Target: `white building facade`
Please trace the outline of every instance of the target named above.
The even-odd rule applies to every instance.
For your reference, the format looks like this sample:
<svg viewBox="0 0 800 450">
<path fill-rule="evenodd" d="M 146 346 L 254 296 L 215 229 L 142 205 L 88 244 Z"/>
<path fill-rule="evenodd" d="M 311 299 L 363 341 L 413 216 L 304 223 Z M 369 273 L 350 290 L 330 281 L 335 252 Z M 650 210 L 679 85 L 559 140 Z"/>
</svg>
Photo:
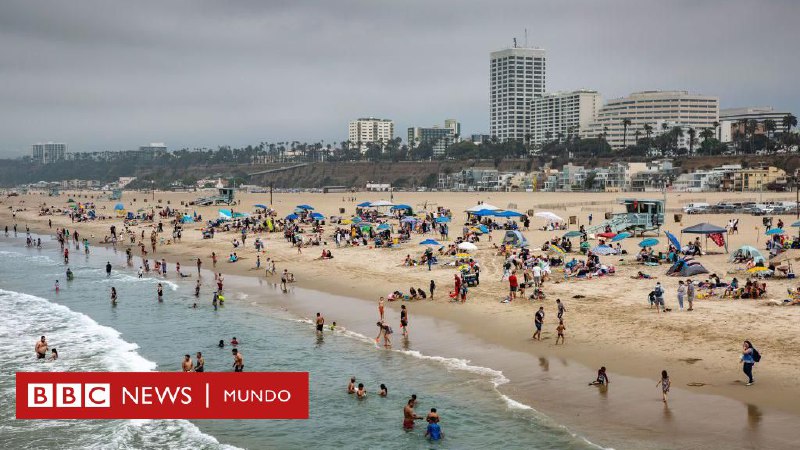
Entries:
<svg viewBox="0 0 800 450">
<path fill-rule="evenodd" d="M 532 143 L 537 146 L 556 139 L 579 135 L 588 131 L 588 127 L 595 121 L 602 104 L 602 99 L 598 91 L 586 90 L 578 90 L 569 92 L 548 93 L 533 99 L 531 111 L 532 115 Z"/>
<path fill-rule="evenodd" d="M 348 134 L 348 138 L 352 145 L 358 145 L 361 151 L 365 152 L 369 143 L 385 143 L 394 138 L 394 126 L 393 121 L 386 119 L 381 119 L 371 117 L 367 118 L 362 118 L 349 122 Z"/>
<path fill-rule="evenodd" d="M 719 99 L 715 97 L 693 94 L 686 91 L 644 91 L 635 93 L 627 97 L 609 100 L 599 111 L 596 119 L 589 127 L 583 137 L 598 137 L 604 134 L 609 144 L 613 149 L 621 149 L 634 143 L 636 130 L 640 132 L 640 137 L 646 137 L 645 125 L 652 126 L 653 136 L 658 133 L 657 125 L 663 122 L 673 123 L 686 128 L 694 128 L 699 133 L 705 128 L 714 129 L 714 122 L 719 121 Z M 627 134 L 623 123 L 627 118 L 631 123 L 627 127 Z"/>
<path fill-rule="evenodd" d="M 34 161 L 44 164 L 47 164 L 66 159 L 67 145 L 63 143 L 46 142 L 48 143 L 37 143 L 32 145 L 32 157 Z"/>
<path fill-rule="evenodd" d="M 533 99 L 541 96 L 545 93 L 546 71 L 546 53 L 544 49 L 536 48 L 521 48 L 516 47 L 490 53 L 489 105 L 490 135 L 495 136 L 501 141 L 515 140 L 524 141 L 531 132 L 531 103 Z"/>
</svg>

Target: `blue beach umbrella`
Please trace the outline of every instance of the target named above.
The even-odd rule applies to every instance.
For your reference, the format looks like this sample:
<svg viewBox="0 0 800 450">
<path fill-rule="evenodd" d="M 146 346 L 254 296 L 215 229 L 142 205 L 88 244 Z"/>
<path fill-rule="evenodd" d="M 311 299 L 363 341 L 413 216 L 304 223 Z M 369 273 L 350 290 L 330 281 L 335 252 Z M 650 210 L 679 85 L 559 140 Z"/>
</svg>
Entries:
<svg viewBox="0 0 800 450">
<path fill-rule="evenodd" d="M 641 241 L 640 241 L 638 245 L 643 248 L 646 247 L 651 247 L 657 245 L 659 242 L 659 240 L 655 238 L 648 238 Z"/>
<path fill-rule="evenodd" d="M 665 230 L 665 234 L 668 238 L 671 244 L 676 248 L 680 249 L 681 247 L 680 243 L 676 236 L 671 233 Z"/>
<path fill-rule="evenodd" d="M 521 217 L 525 215 L 523 214 L 518 212 L 512 211 L 503 211 L 501 212 L 496 212 L 494 215 L 497 217 L 511 218 L 512 217 Z"/>
<path fill-rule="evenodd" d="M 492 216 L 496 215 L 495 211 L 486 209 L 482 209 L 471 213 L 472 215 L 479 216 Z"/>
<path fill-rule="evenodd" d="M 382 223 L 384 224 L 380 224 L 377 228 L 377 230 L 381 231 L 383 230 L 390 229 L 390 225 L 386 223 Z"/>
<path fill-rule="evenodd" d="M 775 228 L 768 230 L 765 234 L 769 236 L 783 234 L 784 232 L 784 230 L 780 228 Z"/>
<path fill-rule="evenodd" d="M 363 202 L 356 205 L 358 207 L 367 207 L 371 206 L 371 202 L 365 201 L 367 202 Z"/>
<path fill-rule="evenodd" d="M 435 220 L 436 223 L 447 223 L 451 221 L 451 220 L 449 217 L 445 216 L 439 216 L 441 217 L 437 217 Z"/>
<path fill-rule="evenodd" d="M 621 241 L 627 238 L 632 236 L 632 234 L 628 232 L 624 232 L 617 234 L 613 239 L 612 237 L 611 242 L 616 242 Z"/>
<path fill-rule="evenodd" d="M 268 209 L 268 206 L 267 206 L 263 204 L 255 204 L 254 207 L 261 209 Z"/>
<path fill-rule="evenodd" d="M 599 245 L 590 250 L 594 253 L 598 255 L 609 255 L 616 254 L 616 250 L 609 246 L 605 245 Z"/>
<path fill-rule="evenodd" d="M 568 238 L 572 238 L 581 236 L 583 234 L 579 231 L 575 230 L 571 231 L 570 231 L 564 234 L 563 237 Z"/>
<path fill-rule="evenodd" d="M 303 205 L 298 205 L 295 207 L 301 209 L 306 210 L 313 210 L 315 209 L 311 206 L 306 204 L 301 204 Z"/>
<path fill-rule="evenodd" d="M 489 233 L 490 230 L 485 225 L 481 225 L 477 228 L 483 233 Z"/>
<path fill-rule="evenodd" d="M 230 218 L 232 217 L 232 214 L 230 210 L 226 209 L 219 209 L 219 211 L 218 211 L 221 216 L 224 216 Z"/>
<path fill-rule="evenodd" d="M 296 214 L 293 213 L 286 216 L 287 221 L 288 220 L 295 220 L 299 218 L 300 217 Z"/>
<path fill-rule="evenodd" d="M 125 208 L 123 204 L 122 203 L 118 203 L 114 206 L 114 210 L 124 210 Z"/>
<path fill-rule="evenodd" d="M 359 217 L 354 217 L 350 220 L 354 223 L 358 223 L 362 222 L 362 219 Z"/>
<path fill-rule="evenodd" d="M 391 207 L 390 210 L 412 210 L 412 207 L 409 205 L 403 204 L 399 204 Z"/>
<path fill-rule="evenodd" d="M 325 218 L 326 217 L 322 214 L 317 212 L 315 212 L 310 215 L 312 219 L 319 220 L 321 220 Z"/>
<path fill-rule="evenodd" d="M 427 239 L 421 242 L 420 241 L 420 245 L 428 245 L 437 246 L 441 245 L 439 242 L 433 239 Z"/>
</svg>

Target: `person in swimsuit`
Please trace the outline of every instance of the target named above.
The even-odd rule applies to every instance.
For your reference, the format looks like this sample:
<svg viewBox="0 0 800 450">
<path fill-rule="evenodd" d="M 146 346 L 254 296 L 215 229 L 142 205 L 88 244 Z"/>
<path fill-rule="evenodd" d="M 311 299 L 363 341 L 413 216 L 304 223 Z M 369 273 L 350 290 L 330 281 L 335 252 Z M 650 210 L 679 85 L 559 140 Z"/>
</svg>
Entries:
<svg viewBox="0 0 800 450">
<path fill-rule="evenodd" d="M 107 276 L 110 276 L 111 274 L 112 266 L 109 261 L 108 263 L 107 261 L 106 267 L 105 265 Z"/>
<path fill-rule="evenodd" d="M 557 332 L 557 338 L 555 344 L 556 345 L 558 345 L 559 341 L 560 339 L 563 345 L 564 343 L 565 345 L 565 339 L 564 332 L 566 328 L 563 322 L 564 321 L 560 319 L 556 330 Z"/>
<path fill-rule="evenodd" d="M 38 359 L 45 359 L 48 349 L 48 345 L 45 336 L 41 336 L 40 340 L 36 342 L 35 347 L 35 351 Z"/>
<path fill-rule="evenodd" d="M 204 359 L 201 352 L 197 352 L 196 355 L 196 363 L 194 371 L 197 372 L 204 372 Z"/>
<path fill-rule="evenodd" d="M 385 384 L 381 384 L 380 387 L 379 396 L 383 397 L 387 397 L 388 395 L 388 390 Z"/>
<path fill-rule="evenodd" d="M 403 332 L 403 335 L 406 339 L 408 336 L 408 313 L 406 307 L 406 305 L 402 305 L 400 314 L 401 316 L 400 320 L 401 328 Z"/>
<path fill-rule="evenodd" d="M 182 368 L 183 372 L 190 372 L 192 371 L 194 367 L 193 363 L 189 354 L 186 354 L 182 363 Z"/>
<path fill-rule="evenodd" d="M 541 332 L 544 319 L 545 315 L 543 307 L 540 307 L 538 311 L 536 312 L 535 317 L 535 324 L 536 330 L 534 333 L 532 338 L 535 340 L 541 340 Z"/>
<path fill-rule="evenodd" d="M 382 322 L 384 319 L 384 297 L 380 297 L 378 307 L 380 319 Z"/>
<path fill-rule="evenodd" d="M 589 383 L 590 387 L 592 385 L 600 386 L 610 384 L 610 380 L 607 375 L 605 366 L 602 366 L 598 371 L 597 377 L 595 381 Z"/>
<path fill-rule="evenodd" d="M 237 346 L 239 343 L 236 337 L 233 337 L 230 343 L 233 346 Z"/>
<path fill-rule="evenodd" d="M 318 312 L 316 315 L 316 331 L 318 334 L 322 334 L 323 332 L 324 325 L 325 321 L 324 317 Z"/>
<path fill-rule="evenodd" d="M 199 279 L 198 279 L 196 283 L 195 290 L 195 297 L 199 297 L 200 293 L 201 283 Z"/>
<path fill-rule="evenodd" d="M 350 381 L 347 388 L 347 392 L 348 394 L 352 394 L 355 393 L 356 389 L 355 387 L 356 377 L 351 377 Z"/>
<path fill-rule="evenodd" d="M 667 403 L 667 398 L 671 383 L 670 379 L 666 370 L 662 370 L 661 377 L 656 386 L 661 386 L 662 390 L 662 399 L 665 404 Z"/>
<path fill-rule="evenodd" d="M 415 420 L 420 420 L 423 418 L 416 415 L 413 408 L 414 408 L 415 399 L 413 398 L 408 400 L 407 404 L 404 408 L 404 412 L 403 429 L 407 431 L 413 430 L 415 424 Z"/>
<path fill-rule="evenodd" d="M 433 279 L 432 281 L 431 279 L 429 288 L 430 294 L 431 299 L 433 299 L 436 286 L 436 285 Z"/>
<path fill-rule="evenodd" d="M 219 348 L 223 348 L 225 347 L 224 340 L 220 340 L 218 346 Z"/>
<path fill-rule="evenodd" d="M 115 287 L 112 287 L 111 290 L 111 301 L 112 305 L 116 306 L 117 302 L 117 293 Z"/>
<path fill-rule="evenodd" d="M 232 351 L 234 361 L 233 364 L 234 372 L 243 372 L 244 365 L 243 362 L 243 357 L 241 353 L 239 353 L 238 349 L 234 348 Z"/>
<path fill-rule="evenodd" d="M 356 392 L 357 398 L 361 399 L 365 398 L 367 394 L 363 383 L 359 383 L 358 388 Z"/>
<path fill-rule="evenodd" d="M 163 287 L 161 283 L 158 283 L 157 289 L 158 301 L 161 302 L 163 301 Z"/>
<path fill-rule="evenodd" d="M 54 361 L 58 359 L 58 353 L 56 348 L 53 348 L 51 351 L 51 356 L 49 359 L 49 361 Z"/>
</svg>

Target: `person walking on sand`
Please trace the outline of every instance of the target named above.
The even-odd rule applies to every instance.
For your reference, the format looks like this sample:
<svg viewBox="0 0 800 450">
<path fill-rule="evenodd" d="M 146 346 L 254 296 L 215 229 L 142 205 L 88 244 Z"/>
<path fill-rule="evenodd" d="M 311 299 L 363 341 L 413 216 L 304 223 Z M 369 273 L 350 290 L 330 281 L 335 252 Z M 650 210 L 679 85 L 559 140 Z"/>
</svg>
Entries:
<svg viewBox="0 0 800 450">
<path fill-rule="evenodd" d="M 682 311 L 684 308 L 684 301 L 686 294 L 687 291 L 686 286 L 682 280 L 680 280 L 679 283 L 677 290 L 677 297 L 679 308 Z"/>
<path fill-rule="evenodd" d="M 750 386 L 754 384 L 753 371 L 754 364 L 760 360 L 760 355 L 750 341 L 744 341 L 742 354 L 741 356 L 741 360 L 743 364 L 743 371 L 748 378 L 746 386 Z"/>
<path fill-rule="evenodd" d="M 211 256 L 212 260 L 212 267 L 214 267 L 215 269 L 217 262 L 217 257 L 215 252 L 212 252 Z"/>
<path fill-rule="evenodd" d="M 516 297 L 517 290 L 519 286 L 518 281 L 516 274 L 516 270 L 513 270 L 508 278 L 509 286 L 509 296 L 511 300 L 515 299 Z"/>
<path fill-rule="evenodd" d="M 556 300 L 557 308 L 557 317 L 560 321 L 562 319 L 564 314 L 566 310 L 563 302 L 559 299 Z"/>
<path fill-rule="evenodd" d="M 430 280 L 429 290 L 431 299 L 435 298 L 434 297 L 434 290 L 435 292 L 436 285 L 434 280 Z"/>
<path fill-rule="evenodd" d="M 564 332 L 566 328 L 565 327 L 563 320 L 559 319 L 559 324 L 556 329 L 557 333 L 557 338 L 555 344 L 556 345 L 558 345 L 559 341 L 561 339 L 562 345 L 565 344 L 565 337 Z"/>
<path fill-rule="evenodd" d="M 384 312 L 385 308 L 384 303 L 384 297 L 380 297 L 378 304 L 379 317 L 381 322 L 385 321 L 384 320 Z"/>
<path fill-rule="evenodd" d="M 686 286 L 687 294 L 688 307 L 687 311 L 693 311 L 693 303 L 695 299 L 696 291 L 695 284 L 694 286 L 693 280 L 689 279 L 687 281 L 687 288 Z"/>
<path fill-rule="evenodd" d="M 544 308 L 540 307 L 538 311 L 536 312 L 535 317 L 535 324 L 536 330 L 533 335 L 532 339 L 537 340 L 541 340 L 541 332 L 545 315 Z"/>
<path fill-rule="evenodd" d="M 667 405 L 667 400 L 668 394 L 671 384 L 670 379 L 666 370 L 662 370 L 661 375 L 661 379 L 657 382 L 656 386 L 661 386 L 662 394 L 662 401 Z"/>
</svg>

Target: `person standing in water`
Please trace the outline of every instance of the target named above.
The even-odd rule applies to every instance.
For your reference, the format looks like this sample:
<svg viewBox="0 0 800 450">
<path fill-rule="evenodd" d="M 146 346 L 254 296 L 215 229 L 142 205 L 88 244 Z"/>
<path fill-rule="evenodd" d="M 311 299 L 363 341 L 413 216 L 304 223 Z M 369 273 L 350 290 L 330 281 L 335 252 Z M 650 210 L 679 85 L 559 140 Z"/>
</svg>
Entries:
<svg viewBox="0 0 800 450">
<path fill-rule="evenodd" d="M 414 411 L 414 407 L 415 399 L 412 398 L 408 400 L 407 404 L 404 408 L 404 412 L 403 429 L 407 431 L 413 430 L 416 420 L 420 420 L 424 419 L 420 416 L 417 416 Z"/>
<path fill-rule="evenodd" d="M 384 297 L 380 297 L 378 304 L 378 308 L 380 321 L 384 321 Z"/>
<path fill-rule="evenodd" d="M 408 312 L 406 308 L 406 305 L 401 305 L 400 319 L 400 323 L 403 334 L 403 335 L 406 339 L 408 336 Z"/>
<path fill-rule="evenodd" d="M 46 336 L 41 336 L 39 341 L 36 342 L 35 347 L 35 351 L 38 359 L 45 359 L 48 349 L 48 345 L 46 341 Z"/>
<path fill-rule="evenodd" d="M 317 334 L 322 334 L 323 332 L 324 325 L 325 321 L 324 317 L 318 312 L 316 315 L 316 330 Z"/>
<path fill-rule="evenodd" d="M 158 301 L 161 302 L 163 301 L 163 287 L 161 283 L 158 283 L 157 289 Z"/>
<path fill-rule="evenodd" d="M 107 276 L 111 276 L 112 266 L 110 263 L 111 262 L 107 262 L 106 266 L 105 267 Z"/>
<path fill-rule="evenodd" d="M 116 306 L 117 302 L 117 292 L 115 288 L 116 287 L 111 287 L 111 304 L 114 306 Z"/>
<path fill-rule="evenodd" d="M 189 354 L 186 354 L 182 363 L 182 368 L 183 372 L 189 372 L 193 371 L 194 366 L 190 356 Z"/>
<path fill-rule="evenodd" d="M 670 379 L 666 370 L 662 370 L 661 374 L 661 378 L 656 386 L 661 386 L 662 392 L 662 399 L 665 404 L 667 403 L 667 399 L 669 390 L 671 385 Z"/>
<path fill-rule="evenodd" d="M 196 363 L 194 371 L 197 372 L 204 372 L 204 359 L 201 352 L 197 352 L 196 355 Z"/>
<path fill-rule="evenodd" d="M 201 283 L 199 279 L 196 281 L 195 290 L 195 297 L 199 297 L 200 293 Z"/>
<path fill-rule="evenodd" d="M 202 261 L 198 256 L 196 263 L 198 276 L 200 276 L 201 272 Z"/>
<path fill-rule="evenodd" d="M 540 307 L 538 311 L 536 312 L 535 317 L 535 324 L 536 330 L 534 333 L 532 338 L 535 340 L 541 340 L 541 332 L 544 319 L 545 315 L 544 308 Z"/>
<path fill-rule="evenodd" d="M 55 283 L 54 288 L 56 293 L 58 293 L 60 289 L 59 280 L 56 280 Z"/>
<path fill-rule="evenodd" d="M 233 360 L 234 360 L 233 364 L 234 372 L 243 372 L 244 365 L 243 361 L 243 357 L 242 354 L 238 351 L 239 350 L 235 348 L 233 349 L 232 350 Z"/>
</svg>

